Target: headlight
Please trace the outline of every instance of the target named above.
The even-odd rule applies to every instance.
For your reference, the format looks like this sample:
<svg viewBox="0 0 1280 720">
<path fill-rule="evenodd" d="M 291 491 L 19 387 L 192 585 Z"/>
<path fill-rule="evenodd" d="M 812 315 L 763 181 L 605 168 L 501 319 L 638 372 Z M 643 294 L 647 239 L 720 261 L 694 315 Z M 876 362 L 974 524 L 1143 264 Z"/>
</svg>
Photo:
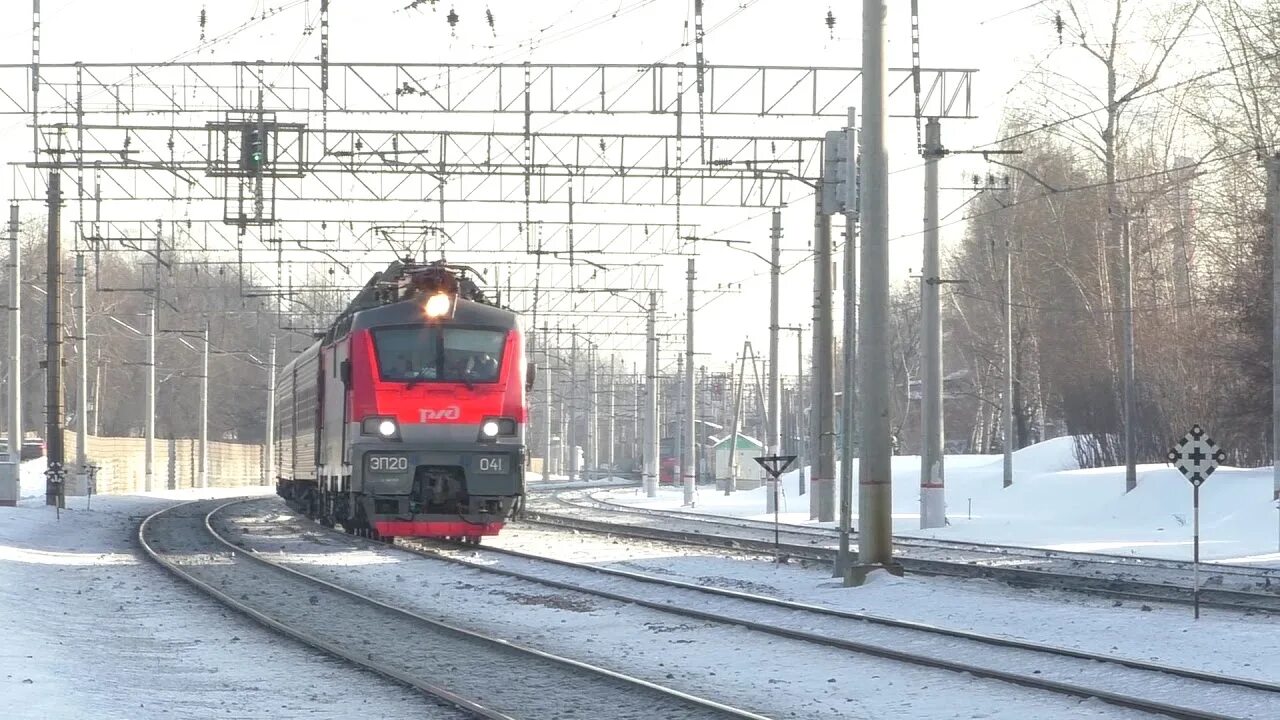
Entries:
<svg viewBox="0 0 1280 720">
<path fill-rule="evenodd" d="M 513 418 L 501 417 L 487 417 L 482 422 L 480 428 L 480 441 L 493 441 L 500 437 L 511 437 L 516 435 L 518 431 L 518 425 Z"/>
<path fill-rule="evenodd" d="M 362 422 L 361 427 L 362 434 L 367 435 L 378 436 L 387 439 L 398 439 L 399 435 L 399 430 L 398 423 L 395 418 L 374 416 L 365 418 Z"/>
<path fill-rule="evenodd" d="M 449 295 L 442 293 L 437 293 L 428 298 L 424 306 L 424 311 L 427 318 L 441 318 L 447 316 L 451 310 L 452 300 Z"/>
</svg>

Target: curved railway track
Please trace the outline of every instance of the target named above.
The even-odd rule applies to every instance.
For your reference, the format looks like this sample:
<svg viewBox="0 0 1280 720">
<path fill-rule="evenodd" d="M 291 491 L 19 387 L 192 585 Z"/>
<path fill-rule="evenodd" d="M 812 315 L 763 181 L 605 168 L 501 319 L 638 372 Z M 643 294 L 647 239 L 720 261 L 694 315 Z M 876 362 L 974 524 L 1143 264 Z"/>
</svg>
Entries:
<svg viewBox="0 0 1280 720">
<path fill-rule="evenodd" d="M 659 717 L 681 720 L 763 720 L 763 716 L 700 698 L 588 664 L 534 650 L 418 615 L 309 575 L 238 547 L 216 530 L 218 513 L 243 501 L 198 501 L 167 508 L 144 519 L 137 533 L 144 551 L 155 561 L 204 592 L 266 626 L 341 659 L 412 687 L 461 717 L 510 720 L 597 716 L 601 708 L 608 707 L 610 717 L 632 719 Z M 447 677 L 440 679 L 442 668 L 448 668 Z"/>
<path fill-rule="evenodd" d="M 1122 599 L 1183 604 L 1192 603 L 1189 569 L 1184 583 L 1176 560 L 1147 567 L 1125 562 L 1108 562 L 1109 556 L 1091 555 L 1088 563 L 1080 554 L 972 543 L 927 542 L 917 546 L 902 545 L 895 539 L 896 557 L 908 571 L 933 575 L 997 580 L 1015 586 L 1069 590 Z M 571 493 L 581 496 L 584 490 L 552 492 L 550 501 L 556 505 L 553 511 L 532 504 L 525 517 L 528 522 L 620 536 L 771 554 L 779 552 L 788 556 L 827 563 L 835 562 L 837 533 L 818 528 L 784 527 L 779 532 L 781 542 L 775 546 L 773 524 L 671 511 L 633 508 L 581 497 L 565 497 Z M 1201 585 L 1201 605 L 1250 612 L 1280 613 L 1280 582 L 1269 579 L 1273 569 L 1260 569 L 1251 582 L 1260 589 L 1251 590 Z M 1206 575 L 1218 574 L 1217 566 Z M 1242 572 L 1254 569 L 1230 568 Z"/>
<path fill-rule="evenodd" d="M 488 573 L 636 605 L 697 620 L 735 625 L 759 632 L 831 648 L 970 675 L 1074 697 L 1095 698 L 1112 705 L 1168 717 L 1205 720 L 1232 717 L 1267 717 L 1265 709 L 1256 714 L 1227 715 L 1213 709 L 1228 701 L 1239 707 L 1268 708 L 1280 703 L 1280 684 L 1252 678 L 1233 677 L 1146 661 L 937 626 L 787 600 L 630 571 L 602 567 L 494 547 L 460 549 L 431 542 L 401 540 L 397 547 Z M 817 635 L 801 628 L 821 626 L 832 634 Z M 919 651 L 920 645 L 933 645 L 933 650 Z M 1230 702 L 1224 694 L 1241 693 Z"/>
</svg>

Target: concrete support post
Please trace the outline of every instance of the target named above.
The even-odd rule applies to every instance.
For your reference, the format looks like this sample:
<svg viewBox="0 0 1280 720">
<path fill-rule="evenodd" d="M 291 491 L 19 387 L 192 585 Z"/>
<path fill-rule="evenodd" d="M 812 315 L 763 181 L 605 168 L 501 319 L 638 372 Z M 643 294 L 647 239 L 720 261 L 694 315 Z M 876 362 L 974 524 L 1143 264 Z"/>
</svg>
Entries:
<svg viewBox="0 0 1280 720">
<path fill-rule="evenodd" d="M 156 489 L 154 485 L 154 457 L 156 406 L 156 344 L 158 297 L 154 293 L 150 299 L 148 316 L 146 372 L 145 409 L 144 486 L 145 492 L 152 492 Z"/>
<path fill-rule="evenodd" d="M 815 394 L 817 467 L 815 477 L 816 518 L 821 522 L 835 521 L 835 436 L 834 413 L 835 386 L 834 379 L 834 297 L 833 246 L 830 217 L 821 212 L 819 197 L 818 232 L 815 242 L 817 273 L 816 273 L 818 301 L 816 305 L 814 337 L 814 356 L 813 361 Z"/>
<path fill-rule="evenodd" d="M 774 208 L 771 219 L 770 292 L 769 353 L 767 414 L 768 430 L 765 442 L 768 456 L 781 454 L 780 385 L 780 371 L 779 367 L 780 353 L 780 326 L 781 220 L 780 209 Z M 766 492 L 766 513 L 775 513 L 778 494 L 775 487 L 776 481 L 768 476 Z"/>
<path fill-rule="evenodd" d="M 685 446 L 685 458 L 683 464 L 683 493 L 685 506 L 695 506 L 697 498 L 697 458 L 698 438 L 696 416 L 697 410 L 694 379 L 695 363 L 694 355 L 695 281 L 696 276 L 695 259 L 691 256 L 687 262 L 686 344 L 684 360 L 684 373 L 681 379 L 685 422 L 684 442 Z"/>
<path fill-rule="evenodd" d="M 59 172 L 55 170 L 49 173 L 48 200 L 47 290 L 46 315 L 46 450 L 48 464 L 46 479 L 46 505 L 65 506 L 65 456 L 63 432 L 63 412 L 64 398 L 63 375 L 63 302 L 61 256 L 60 212 L 62 201 Z"/>
<path fill-rule="evenodd" d="M 1004 437 L 1003 458 L 1003 487 L 1010 487 L 1013 483 L 1013 453 L 1016 437 L 1014 429 L 1013 405 L 1014 387 L 1013 321 L 1011 245 L 1008 232 L 1006 229 L 1003 258 L 1005 323 L 1004 334 L 1004 352 L 1005 380 L 1003 410 Z"/>
<path fill-rule="evenodd" d="M 20 456 L 23 439 L 21 408 L 21 261 L 18 237 L 19 207 L 17 203 L 11 203 L 8 228 L 9 240 L 8 285 L 8 321 L 9 343 L 7 414 L 8 435 L 7 446 L 10 464 L 0 476 L 0 506 L 13 506 L 17 504 L 20 480 L 19 476 Z"/>
<path fill-rule="evenodd" d="M 657 291 L 650 291 L 647 323 L 646 382 L 644 423 L 643 470 L 643 486 L 647 497 L 656 497 L 658 488 L 659 450 L 657 366 L 658 342 L 656 334 Z"/>
<path fill-rule="evenodd" d="M 76 254 L 76 268 L 77 290 L 75 309 L 78 331 L 76 338 L 77 350 L 77 369 L 78 385 L 77 392 L 75 489 L 72 494 L 88 494 L 87 440 L 88 428 L 88 365 L 87 354 L 88 350 L 87 313 L 87 290 L 85 258 L 81 252 Z"/>
<path fill-rule="evenodd" d="M 577 332 L 570 332 L 570 352 L 569 361 L 570 379 L 568 397 L 568 403 L 567 446 L 568 450 L 567 471 L 569 482 L 575 482 L 578 478 L 578 455 L 577 448 L 579 440 L 577 427 L 578 417 L 577 389 L 578 381 L 578 365 Z"/>
<path fill-rule="evenodd" d="M 201 386 L 200 395 L 200 410 L 201 418 L 199 431 L 198 466 L 197 486 L 201 488 L 209 488 L 208 438 L 209 400 L 208 392 L 209 388 L 209 325 L 206 321 L 202 336 Z"/>
<path fill-rule="evenodd" d="M 841 415 L 842 419 L 839 509 L 840 527 L 840 538 L 837 561 L 834 569 L 836 577 L 843 577 L 846 570 L 851 564 L 850 537 L 852 530 L 853 482 L 853 467 L 857 444 L 856 440 L 857 424 L 855 417 L 856 410 L 857 288 L 857 212 L 855 207 L 846 207 L 843 286 L 843 331 L 842 366 L 843 386 Z M 856 157 L 855 127 L 856 119 L 854 111 L 850 110 L 848 120 L 849 150 L 851 158 Z M 850 172 L 848 182 L 856 182 L 856 176 Z"/>
<path fill-rule="evenodd" d="M 940 267 L 938 196 L 938 164 L 945 153 L 940 140 L 940 124 L 937 118 L 929 118 L 926 125 L 924 150 L 925 168 L 924 254 L 921 283 L 922 301 L 922 368 L 923 372 L 922 427 L 923 432 L 920 495 L 920 527 L 925 529 L 942 527 L 945 523 L 945 506 L 943 440 L 943 364 L 941 338 L 940 290 L 942 282 Z"/>
<path fill-rule="evenodd" d="M 264 451 L 265 456 L 263 465 L 264 469 L 263 485 L 268 486 L 274 483 L 276 474 L 275 461 L 274 438 L 276 393 L 276 336 L 271 336 L 267 371 L 268 375 L 267 382 L 268 389 Z"/>
<path fill-rule="evenodd" d="M 1280 460 L 1276 460 L 1280 455 L 1280 363 L 1275 360 L 1280 357 L 1280 152 L 1271 156 L 1267 164 L 1268 176 L 1268 198 L 1270 206 L 1270 234 L 1272 257 L 1272 404 L 1273 498 L 1280 514 Z"/>
<path fill-rule="evenodd" d="M 869 568 L 892 564 L 891 524 L 890 363 L 889 321 L 888 190 L 888 162 L 885 135 L 887 117 L 885 43 L 886 0 L 863 0 L 861 171 L 861 308 L 857 359 L 861 408 L 860 441 L 858 565 L 846 574 L 846 583 L 861 584 Z"/>
</svg>

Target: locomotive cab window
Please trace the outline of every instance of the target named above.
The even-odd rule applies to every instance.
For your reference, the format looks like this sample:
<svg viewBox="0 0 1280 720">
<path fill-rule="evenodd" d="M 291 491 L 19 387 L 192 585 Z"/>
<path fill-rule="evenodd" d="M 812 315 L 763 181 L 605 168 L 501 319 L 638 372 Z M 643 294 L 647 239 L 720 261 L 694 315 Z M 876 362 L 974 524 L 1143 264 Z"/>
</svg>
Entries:
<svg viewBox="0 0 1280 720">
<path fill-rule="evenodd" d="M 484 383 L 497 382 L 500 374 L 502 353 L 507 334 L 500 330 L 462 328 L 401 327 L 375 330 L 373 335 L 381 380 L 396 382 L 417 382 L 426 381 Z"/>
</svg>

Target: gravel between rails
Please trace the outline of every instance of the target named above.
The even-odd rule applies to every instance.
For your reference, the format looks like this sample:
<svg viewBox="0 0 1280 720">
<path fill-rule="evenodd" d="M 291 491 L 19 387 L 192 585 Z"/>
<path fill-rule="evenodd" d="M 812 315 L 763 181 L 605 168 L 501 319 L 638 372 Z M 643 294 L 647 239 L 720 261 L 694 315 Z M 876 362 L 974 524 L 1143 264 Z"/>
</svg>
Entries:
<svg viewBox="0 0 1280 720">
<path fill-rule="evenodd" d="M 400 675 L 446 685 L 455 698 L 465 698 L 473 707 L 501 714 L 480 716 L 550 720 L 606 716 L 623 720 L 659 717 L 680 720 L 762 717 L 683 695 L 653 685 L 472 633 L 402 611 L 285 568 L 242 552 L 233 554 L 211 534 L 220 526 L 214 513 L 211 528 L 203 528 L 203 517 L 220 504 L 196 503 L 155 517 L 141 531 L 158 551 L 193 576 L 250 609 L 284 623 L 297 632 L 365 660 L 394 668 Z"/>
<path fill-rule="evenodd" d="M 1280 685 L 1259 680 L 1223 676 L 1153 663 L 879 617 L 865 613 L 848 612 L 632 572 L 543 557 L 504 548 L 466 548 L 421 541 L 400 542 L 401 547 L 481 570 L 568 590 L 600 596 L 699 619 L 724 622 L 782 636 L 857 652 L 867 652 L 918 664 L 964 671 L 974 674 L 1083 697 L 1096 697 L 1112 704 L 1183 718 L 1264 718 L 1280 701 Z"/>
</svg>

